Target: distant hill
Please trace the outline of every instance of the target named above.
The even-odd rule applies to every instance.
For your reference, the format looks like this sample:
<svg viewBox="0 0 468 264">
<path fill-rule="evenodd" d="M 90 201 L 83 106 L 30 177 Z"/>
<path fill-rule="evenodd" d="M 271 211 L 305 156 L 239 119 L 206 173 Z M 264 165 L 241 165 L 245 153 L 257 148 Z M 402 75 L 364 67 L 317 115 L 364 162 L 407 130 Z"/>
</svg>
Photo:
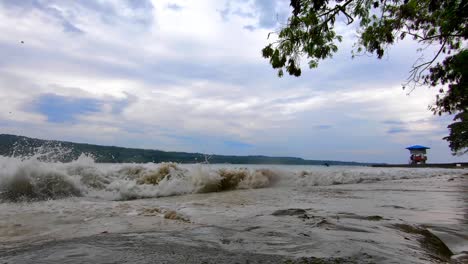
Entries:
<svg viewBox="0 0 468 264">
<path fill-rule="evenodd" d="M 214 155 L 208 155 L 200 153 L 192 153 L 130 148 L 111 146 L 104 146 L 70 142 L 38 139 L 21 136 L 4 134 L 0 134 L 0 155 L 22 157 L 31 156 L 40 153 L 43 160 L 69 162 L 76 159 L 83 153 L 93 156 L 96 162 L 107 163 L 140 163 L 157 162 L 197 163 L 204 162 L 208 157 L 208 162 L 214 164 L 226 163 L 235 164 L 273 164 L 296 165 L 322 165 L 326 164 L 333 165 L 372 165 L 363 163 L 322 160 L 306 160 L 301 158 L 291 157 L 248 156 Z"/>
</svg>

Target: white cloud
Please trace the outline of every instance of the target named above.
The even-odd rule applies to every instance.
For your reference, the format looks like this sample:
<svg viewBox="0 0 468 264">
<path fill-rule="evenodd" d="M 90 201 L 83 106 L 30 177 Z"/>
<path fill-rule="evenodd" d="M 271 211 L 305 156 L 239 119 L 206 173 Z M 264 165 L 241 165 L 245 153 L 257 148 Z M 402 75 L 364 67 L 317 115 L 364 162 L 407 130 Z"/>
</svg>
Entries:
<svg viewBox="0 0 468 264">
<path fill-rule="evenodd" d="M 272 9 L 259 9 L 266 1 L 153 1 L 151 6 L 129 6 L 123 1 L 75 2 L 51 1 L 54 12 L 32 7 L 20 8 L 0 4 L 0 46 L 4 60 L 0 65 L 0 122 L 7 125 L 0 131 L 42 137 L 139 147 L 226 153 L 232 151 L 219 142 L 233 140 L 252 144 L 251 154 L 293 155 L 313 158 L 374 160 L 377 154 L 380 161 L 395 160 L 392 144 L 405 144 L 419 137 L 440 145 L 444 143 L 440 138 L 448 120 L 438 121 L 426 108 L 434 98 L 434 90 L 417 89 L 408 97 L 399 85 L 415 57 L 413 44 L 404 42 L 391 51 L 391 56 L 383 61 L 365 57 L 350 60 L 349 48 L 336 55 L 335 59 L 323 62 L 318 70 L 310 71 L 304 69 L 303 77 L 278 79 L 266 60 L 262 59 L 259 50 L 268 43 L 267 15 L 288 10 L 288 5 L 274 4 Z M 100 111 L 78 115 L 74 124 L 49 123 L 44 115 L 27 108 L 39 95 L 50 94 L 76 98 L 92 98 L 102 102 Z M 225 10 L 228 2 L 230 11 L 229 19 L 223 19 L 219 11 Z M 83 32 L 67 31 L 64 21 L 77 28 Z M 445 148 L 440 160 L 450 160 L 449 151 Z M 316 145 L 330 146 L 326 151 L 316 148 Z M 178 9 L 168 8 L 172 3 L 183 8 Z M 253 25 L 255 30 L 245 30 L 245 25 Z M 361 148 L 354 145 L 355 140 L 365 145 Z M 120 101 L 121 111 L 113 110 Z"/>
</svg>

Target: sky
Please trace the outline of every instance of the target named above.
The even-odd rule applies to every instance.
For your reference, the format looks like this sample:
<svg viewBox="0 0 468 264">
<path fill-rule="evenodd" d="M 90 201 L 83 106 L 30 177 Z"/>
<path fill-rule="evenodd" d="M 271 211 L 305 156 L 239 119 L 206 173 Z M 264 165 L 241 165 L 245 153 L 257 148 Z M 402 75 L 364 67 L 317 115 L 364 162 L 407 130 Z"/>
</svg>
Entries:
<svg viewBox="0 0 468 264">
<path fill-rule="evenodd" d="M 427 107 L 435 101 L 436 88 L 419 87 L 409 94 L 402 86 L 412 65 L 422 55 L 429 57 L 435 53 L 431 48 L 418 52 L 419 44 L 409 40 L 401 41 L 389 49 L 384 59 L 364 55 L 351 59 L 352 46 L 356 39 L 353 27 L 338 26 L 337 31 L 345 37 L 334 57 L 320 63 L 318 69 L 308 70 L 306 57 L 301 78 L 286 76 L 278 78 L 276 72 L 261 55 L 261 49 L 269 43 L 268 34 L 277 30 L 284 24 L 291 11 L 286 0 L 138 0 L 82 0 L 72 1 L 50 0 L 0 0 L 0 128 L 0 132 L 39 138 L 138 148 L 237 155 L 295 156 L 310 159 L 373 162 L 407 163 L 409 155 L 405 147 L 416 144 L 429 146 L 429 162 L 467 161 L 467 156 L 453 157 L 443 137 L 448 135 L 447 125 L 451 123 L 451 116 L 434 116 Z"/>
</svg>

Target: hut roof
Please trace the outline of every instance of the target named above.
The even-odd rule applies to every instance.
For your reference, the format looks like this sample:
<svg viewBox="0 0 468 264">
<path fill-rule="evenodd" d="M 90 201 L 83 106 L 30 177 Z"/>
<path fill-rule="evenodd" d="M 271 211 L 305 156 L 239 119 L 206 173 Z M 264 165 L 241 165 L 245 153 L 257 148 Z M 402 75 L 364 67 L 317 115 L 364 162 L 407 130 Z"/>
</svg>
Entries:
<svg viewBox="0 0 468 264">
<path fill-rule="evenodd" d="M 431 148 L 419 145 L 414 145 L 409 147 L 408 147 L 405 149 L 412 150 L 425 149 L 429 149 Z"/>
</svg>

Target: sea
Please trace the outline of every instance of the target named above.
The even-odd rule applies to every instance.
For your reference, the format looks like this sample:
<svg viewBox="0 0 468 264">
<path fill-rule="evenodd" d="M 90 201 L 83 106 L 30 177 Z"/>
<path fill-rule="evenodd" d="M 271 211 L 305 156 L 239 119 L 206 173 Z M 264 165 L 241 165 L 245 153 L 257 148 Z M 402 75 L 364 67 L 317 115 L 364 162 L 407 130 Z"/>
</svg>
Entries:
<svg viewBox="0 0 468 264">
<path fill-rule="evenodd" d="M 381 168 L 353 166 L 312 166 L 155 163 L 139 164 L 115 164 L 95 163 L 92 157 L 83 154 L 76 160 L 66 163 L 43 160 L 32 157 L 0 157 L 0 263 L 468 263 L 468 170 L 427 168 Z"/>
</svg>

